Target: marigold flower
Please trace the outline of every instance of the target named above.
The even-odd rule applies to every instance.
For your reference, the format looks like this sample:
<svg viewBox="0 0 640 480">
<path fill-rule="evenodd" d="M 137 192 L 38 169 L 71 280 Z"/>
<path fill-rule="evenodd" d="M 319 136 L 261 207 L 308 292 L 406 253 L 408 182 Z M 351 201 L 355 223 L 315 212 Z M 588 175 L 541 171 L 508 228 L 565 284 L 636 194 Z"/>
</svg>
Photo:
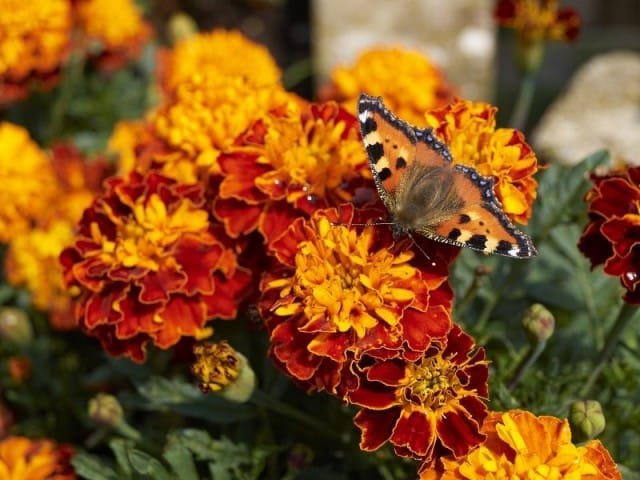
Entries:
<svg viewBox="0 0 640 480">
<path fill-rule="evenodd" d="M 398 455 L 420 459 L 427 465 L 444 455 L 462 456 L 485 440 L 479 429 L 487 413 L 485 402 L 488 396 L 488 368 L 483 349 L 473 352 L 474 340 L 457 326 L 453 326 L 446 338 L 433 342 L 428 350 L 419 356 L 403 356 L 399 352 L 386 358 L 375 358 L 375 353 L 364 356 L 349 369 L 357 377 L 356 386 L 346 395 L 349 402 L 362 407 L 354 419 L 355 423 L 362 430 L 361 449 L 368 451 L 376 450 L 389 441 Z"/>
<path fill-rule="evenodd" d="M 599 441 L 591 441 L 583 446 L 575 446 L 571 440 L 571 432 L 568 422 L 551 416 L 542 416 L 538 417 L 527 411 L 513 410 L 505 413 L 491 412 L 485 421 L 481 431 L 488 437 L 485 443 L 461 459 L 442 459 L 443 467 L 442 471 L 431 468 L 423 469 L 420 480 L 493 480 L 517 478 L 536 480 L 540 479 L 569 480 L 620 480 L 621 476 L 610 454 Z"/>
<path fill-rule="evenodd" d="M 96 57 L 97 65 L 106 70 L 112 70 L 120 68 L 125 62 L 137 58 L 152 34 L 152 28 L 143 18 L 142 13 L 134 0 L 74 0 L 74 7 L 78 23 L 88 42 L 97 42 L 100 46 L 100 51 Z"/>
<path fill-rule="evenodd" d="M 33 221 L 51 206 L 56 190 L 56 179 L 52 168 L 46 155 L 31 139 L 27 130 L 19 126 L 5 122 L 0 124 L 0 185 L 0 206 L 0 243 L 5 243 L 18 234 L 28 231 Z"/>
<path fill-rule="evenodd" d="M 57 443 L 47 439 L 31 439 L 19 436 L 10 436 L 0 441 L 0 480 L 11 480 L 15 479 L 26 480 L 73 480 L 77 478 L 70 463 L 70 459 L 74 452 L 71 446 Z"/>
<path fill-rule="evenodd" d="M 320 92 L 322 98 L 329 98 L 341 101 L 347 110 L 355 114 L 358 96 L 362 92 L 375 96 L 382 96 L 387 106 L 401 118 L 415 125 L 424 126 L 424 112 L 429 109 L 444 106 L 452 100 L 453 87 L 448 84 L 438 67 L 420 52 L 401 48 L 373 48 L 362 53 L 352 66 L 337 67 L 331 74 L 331 85 Z"/>
<path fill-rule="evenodd" d="M 129 121 L 125 120 L 117 123 L 108 141 L 108 151 L 116 156 L 117 160 L 117 173 L 124 176 L 135 170 L 138 163 L 138 151 L 153 142 L 154 138 L 151 127 L 145 120 L 133 120 Z"/>
<path fill-rule="evenodd" d="M 212 333 L 205 323 L 212 317 L 235 318 L 238 304 L 243 298 L 243 292 L 250 279 L 249 273 L 237 266 L 235 255 L 209 222 L 208 214 L 203 208 L 205 201 L 201 186 L 195 185 L 187 186 L 153 172 L 143 176 L 135 172 L 126 178 L 115 177 L 106 182 L 106 192 L 97 198 L 85 212 L 78 226 L 79 232 L 73 246 L 62 251 L 61 258 L 66 286 L 79 288 L 80 293 L 76 300 L 75 315 L 83 331 L 98 338 L 108 352 L 115 355 L 124 354 L 137 361 L 144 361 L 144 348 L 149 341 L 164 349 L 174 346 L 182 337 L 202 338 Z"/>
<path fill-rule="evenodd" d="M 72 20 L 70 1 L 66 0 L 23 1 L 17 0 L 0 0 L 0 75 L 0 106 L 26 97 L 31 83 L 35 81 L 41 87 L 49 88 L 54 86 L 58 79 L 60 66 L 65 61 L 68 54 L 71 40 Z"/>
<path fill-rule="evenodd" d="M 228 234 L 233 237 L 259 230 L 268 243 L 273 242 L 300 215 L 307 215 L 316 209 L 334 206 L 352 200 L 358 187 L 369 187 L 374 197 L 366 155 L 361 143 L 357 121 L 353 116 L 333 102 L 309 106 L 301 113 L 296 110 L 275 111 L 255 123 L 219 161 L 223 176 L 218 196 L 214 205 L 214 213 L 224 224 Z"/>
<path fill-rule="evenodd" d="M 252 41 L 238 31 L 232 30 L 217 29 L 210 32 L 196 34 L 179 42 L 172 50 L 161 50 L 158 59 L 158 75 L 161 86 L 167 92 L 171 91 L 183 82 L 188 81 L 196 74 L 203 73 L 221 77 L 237 77 L 244 78 L 249 84 L 258 85 L 274 86 L 280 83 L 281 72 L 274 59 L 265 47 Z"/>
<path fill-rule="evenodd" d="M 559 8 L 559 0 L 500 0 L 495 8 L 494 15 L 499 25 L 516 30 L 518 41 L 523 44 L 531 44 L 541 40 L 574 41 L 580 32 L 581 21 L 579 16 L 575 10 L 569 7 Z"/>
<path fill-rule="evenodd" d="M 515 221 L 523 224 L 527 223 L 532 213 L 532 205 L 537 195 L 537 182 L 533 176 L 538 170 L 537 159 L 532 149 L 525 141 L 523 134 L 517 130 L 506 128 L 496 128 L 496 108 L 486 103 L 458 100 L 445 107 L 429 111 L 426 115 L 427 125 L 433 128 L 435 132 L 448 146 L 454 162 L 473 167 L 482 175 L 495 177 L 495 192 L 503 207 L 505 213 Z"/>
<path fill-rule="evenodd" d="M 197 74 L 188 81 L 182 82 L 165 105 L 153 113 L 150 120 L 153 126 L 153 135 L 159 140 L 146 146 L 138 155 L 139 168 L 143 170 L 149 165 L 159 170 L 165 175 L 187 183 L 194 183 L 207 174 L 219 172 L 218 157 L 231 146 L 236 138 L 249 127 L 251 123 L 265 115 L 270 109 L 296 102 L 291 95 L 286 93 L 279 85 L 259 86 L 242 77 L 221 76 L 213 73 Z"/>
<path fill-rule="evenodd" d="M 431 258 L 438 258 L 437 267 L 426 268 L 405 243 L 394 244 L 388 229 L 368 227 L 361 231 L 332 223 L 364 222 L 374 220 L 371 216 L 354 216 L 353 206 L 343 206 L 339 214 L 335 209 L 318 210 L 307 220 L 299 217 L 272 246 L 278 263 L 262 278 L 259 308 L 270 335 L 270 354 L 277 365 L 307 390 L 325 390 L 335 394 L 342 390 L 340 370 L 352 356 L 357 357 L 372 349 L 405 350 L 422 353 L 430 347 L 431 339 L 445 336 L 451 327 L 450 311 L 452 295 L 447 279 L 447 266 L 456 250 L 445 247 L 437 252 L 429 251 Z"/>
<path fill-rule="evenodd" d="M 593 188 L 586 194 L 586 200 L 589 204 L 588 212 L 590 220 L 578 243 L 579 250 L 590 260 L 592 268 L 604 263 L 604 273 L 618 277 L 626 290 L 624 301 L 633 304 L 640 304 L 640 245 L 636 240 L 640 226 L 640 167 L 628 167 L 622 170 L 614 171 L 604 175 L 592 174 Z"/>
</svg>

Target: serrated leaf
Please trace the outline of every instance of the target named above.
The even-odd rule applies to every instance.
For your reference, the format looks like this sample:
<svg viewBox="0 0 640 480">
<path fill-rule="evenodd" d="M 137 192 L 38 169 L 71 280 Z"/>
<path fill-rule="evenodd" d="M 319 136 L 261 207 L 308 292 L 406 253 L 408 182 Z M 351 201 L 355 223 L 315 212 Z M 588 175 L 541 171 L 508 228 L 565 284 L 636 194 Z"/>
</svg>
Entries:
<svg viewBox="0 0 640 480">
<path fill-rule="evenodd" d="M 128 458 L 132 467 L 136 472 L 150 477 L 155 480 L 172 480 L 172 477 L 163 465 L 157 459 L 146 453 L 136 449 L 128 451 Z"/>
<path fill-rule="evenodd" d="M 72 457 L 71 462 L 78 476 L 87 480 L 122 480 L 122 476 L 117 474 L 112 468 L 95 456 L 82 452 L 78 452 Z"/>
<path fill-rule="evenodd" d="M 199 476 L 197 472 L 196 466 L 192 455 L 187 448 L 178 441 L 171 441 L 171 438 L 163 454 L 164 459 L 168 462 L 179 480 L 199 480 Z"/>
<path fill-rule="evenodd" d="M 113 452 L 120 470 L 130 477 L 132 472 L 130 464 L 128 458 L 128 453 L 135 445 L 133 441 L 118 438 L 113 440 L 109 442 L 109 446 Z"/>
</svg>

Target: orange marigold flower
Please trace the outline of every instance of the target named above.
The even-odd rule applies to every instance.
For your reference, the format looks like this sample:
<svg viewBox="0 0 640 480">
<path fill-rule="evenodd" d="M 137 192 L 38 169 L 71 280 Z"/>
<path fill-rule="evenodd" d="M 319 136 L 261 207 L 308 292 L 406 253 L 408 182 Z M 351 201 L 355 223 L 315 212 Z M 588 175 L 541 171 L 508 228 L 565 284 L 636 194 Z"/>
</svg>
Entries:
<svg viewBox="0 0 640 480">
<path fill-rule="evenodd" d="M 0 243 L 6 243 L 14 236 L 29 230 L 32 222 L 50 207 L 56 191 L 56 179 L 49 160 L 46 155 L 31 139 L 28 132 L 24 128 L 10 123 L 0 123 L 0 185 L 0 206 Z"/>
<path fill-rule="evenodd" d="M 640 245 L 637 240 L 640 236 L 640 167 L 628 167 L 624 169 L 611 172 L 605 175 L 592 175 L 593 187 L 586 195 L 590 220 L 578 243 L 578 248 L 591 262 L 593 268 L 604 263 L 604 272 L 610 275 L 619 277 L 622 284 L 626 290 L 625 301 L 632 304 L 640 304 Z"/>
<path fill-rule="evenodd" d="M 181 41 L 171 50 L 160 50 L 158 64 L 158 75 L 161 86 L 167 92 L 171 91 L 183 82 L 191 79 L 194 74 L 204 73 L 222 77 L 243 77 L 251 84 L 258 85 L 276 85 L 280 83 L 281 72 L 274 59 L 265 47 L 250 40 L 240 32 L 232 30 L 217 29 L 210 32 L 196 34 Z"/>
<path fill-rule="evenodd" d="M 488 368 L 483 349 L 473 352 L 474 340 L 455 325 L 445 339 L 434 341 L 428 350 L 421 355 L 404 356 L 399 353 L 377 359 L 375 351 L 361 358 L 350 369 L 357 379 L 351 382 L 358 386 L 346 395 L 349 402 L 362 407 L 354 419 L 355 423 L 362 430 L 361 449 L 368 451 L 376 450 L 389 441 L 398 455 L 419 459 L 428 464 L 445 455 L 459 456 L 464 455 L 481 443 L 485 437 L 479 431 L 487 412 L 485 403 L 488 396 Z"/>
<path fill-rule="evenodd" d="M 524 44 L 531 44 L 541 40 L 574 41 L 580 32 L 581 21 L 576 11 L 569 7 L 559 8 L 559 0 L 500 0 L 495 8 L 494 15 L 499 25 L 516 30 L 519 43 Z"/>
<path fill-rule="evenodd" d="M 444 106 L 452 99 L 453 87 L 448 84 L 438 67 L 420 52 L 401 48 L 373 48 L 360 55 L 353 66 L 344 66 L 336 68 L 331 75 L 331 85 L 321 92 L 321 97 L 334 99 L 342 102 L 349 111 L 355 114 L 358 96 L 362 92 L 375 96 L 382 96 L 389 109 L 408 122 L 418 126 L 424 126 L 424 112 L 429 109 Z"/>
<path fill-rule="evenodd" d="M 233 237 L 249 233 L 257 229 L 270 244 L 300 215 L 307 215 L 319 208 L 334 206 L 352 200 L 358 187 L 369 187 L 374 197 L 365 151 L 362 147 L 357 119 L 333 102 L 309 106 L 301 113 L 294 110 L 273 112 L 254 124 L 219 161 L 223 176 L 218 197 L 215 202 L 214 213 L 224 223 L 228 234 Z"/>
<path fill-rule="evenodd" d="M 443 459 L 443 469 L 423 468 L 420 480 L 494 480 L 518 478 L 528 479 L 581 480 L 620 480 L 621 476 L 611 456 L 599 441 L 593 440 L 582 446 L 572 444 L 570 427 L 567 421 L 549 416 L 538 417 L 527 411 L 513 410 L 505 413 L 491 412 L 485 421 L 481 431 L 488 437 L 484 444 L 461 459 Z"/>
<path fill-rule="evenodd" d="M 71 445 L 57 444 L 47 439 L 33 439 L 17 436 L 10 436 L 0 441 L 0 480 L 11 480 L 15 479 L 26 480 L 73 480 L 77 478 L 70 462 L 71 457 L 74 453 Z"/>
<path fill-rule="evenodd" d="M 30 84 L 37 79 L 39 87 L 52 88 L 58 81 L 61 64 L 65 61 L 70 48 L 72 24 L 71 6 L 68 0 L 23 1 L 18 0 L 0 0 L 0 74 L 0 105 L 25 98 L 28 94 Z"/>
<path fill-rule="evenodd" d="M 480 174 L 495 177 L 495 192 L 503 207 L 505 213 L 515 221 L 525 225 L 531 216 L 533 203 L 537 195 L 537 182 L 533 176 L 538 170 L 537 158 L 531 147 L 527 144 L 522 133 L 515 129 L 503 128 L 496 129 L 496 108 L 486 103 L 458 100 L 445 107 L 429 111 L 426 115 L 427 125 L 433 128 L 435 132 L 448 146 L 454 162 L 474 167 Z"/>
<path fill-rule="evenodd" d="M 88 43 L 96 43 L 100 44 L 100 50 L 95 58 L 99 66 L 106 70 L 112 70 L 120 68 L 126 62 L 137 58 L 152 34 L 152 28 L 143 18 L 142 13 L 134 0 L 75 0 L 73 4 L 79 25 Z M 90 44 L 90 54 L 92 53 Z"/>
<path fill-rule="evenodd" d="M 231 146 L 236 138 L 249 127 L 251 123 L 265 115 L 271 109 L 287 104 L 295 105 L 296 101 L 278 85 L 260 86 L 251 83 L 246 78 L 218 75 L 213 73 L 197 75 L 179 85 L 174 94 L 164 105 L 151 115 L 150 121 L 153 127 L 153 135 L 157 140 L 149 144 L 138 153 L 138 168 L 144 170 L 150 166 L 159 170 L 165 175 L 187 183 L 194 183 L 210 172 L 219 173 L 218 156 Z"/>
<path fill-rule="evenodd" d="M 406 244 L 394 244 L 388 229 L 368 227 L 361 231 L 332 223 L 364 222 L 374 220 L 371 215 L 354 215 L 353 206 L 347 205 L 338 213 L 335 209 L 318 210 L 307 220 L 298 217 L 272 247 L 278 262 L 262 279 L 259 308 L 270 334 L 270 354 L 277 365 L 307 390 L 325 390 L 337 394 L 346 386 L 341 384 L 340 370 L 352 355 L 359 356 L 371 349 L 406 350 L 423 353 L 430 347 L 432 338 L 444 337 L 451 327 L 450 311 L 452 295 L 447 279 L 447 266 L 456 250 L 445 246 L 436 252 L 430 251 L 435 247 L 425 244 L 431 258 L 438 258 L 437 267 L 425 267 Z"/>
<path fill-rule="evenodd" d="M 153 142 L 154 138 L 151 127 L 145 120 L 125 120 L 117 123 L 108 141 L 108 152 L 116 156 L 117 160 L 117 174 L 125 176 L 136 169 L 138 165 L 138 152 L 146 146 Z"/>
<path fill-rule="evenodd" d="M 76 299 L 75 317 L 86 334 L 97 337 L 108 352 L 115 355 L 124 354 L 137 361 L 144 361 L 145 345 L 150 341 L 164 350 L 174 345 L 183 337 L 203 338 L 211 333 L 205 322 L 212 317 L 235 318 L 239 302 L 250 279 L 249 273 L 238 267 L 235 255 L 210 223 L 201 186 L 185 185 L 152 172 L 144 176 L 135 172 L 126 178 L 115 177 L 106 182 L 106 192 L 97 198 L 85 212 L 78 226 L 79 230 L 74 245 L 64 250 L 61 257 L 66 287 L 77 287 L 81 293 Z"/>
</svg>

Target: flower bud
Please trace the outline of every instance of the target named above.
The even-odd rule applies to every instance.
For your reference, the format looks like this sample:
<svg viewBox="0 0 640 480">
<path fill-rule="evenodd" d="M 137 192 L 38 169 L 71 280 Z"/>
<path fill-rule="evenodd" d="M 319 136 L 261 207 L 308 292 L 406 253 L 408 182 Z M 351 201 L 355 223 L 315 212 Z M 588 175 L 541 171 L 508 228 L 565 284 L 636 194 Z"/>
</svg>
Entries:
<svg viewBox="0 0 640 480">
<path fill-rule="evenodd" d="M 516 45 L 516 58 L 518 66 L 523 72 L 534 72 L 540 69 L 544 58 L 545 48 L 545 42 L 542 40 L 537 40 L 532 42 L 528 41 L 518 41 Z"/>
<path fill-rule="evenodd" d="M 30 343 L 33 337 L 33 329 L 30 320 L 24 311 L 18 308 L 12 307 L 2 307 L 0 310 L 0 338 L 19 345 L 24 345 Z"/>
<path fill-rule="evenodd" d="M 242 403 L 249 399 L 255 387 L 255 375 L 246 358 L 240 353 L 236 351 L 225 341 L 195 345 L 194 350 L 196 360 L 192 367 L 192 373 L 199 379 L 199 387 L 204 393 L 212 391 L 231 401 Z"/>
<path fill-rule="evenodd" d="M 21 384 L 31 377 L 32 371 L 32 365 L 31 361 L 28 357 L 22 356 L 13 356 L 8 359 L 8 369 L 10 377 L 17 383 Z"/>
<path fill-rule="evenodd" d="M 303 471 L 311 465 L 314 457 L 314 452 L 310 447 L 300 444 L 296 444 L 291 449 L 288 456 L 287 463 L 290 471 L 297 472 Z"/>
<path fill-rule="evenodd" d="M 116 397 L 112 395 L 103 393 L 99 393 L 90 400 L 88 406 L 88 413 L 91 419 L 98 424 L 109 427 L 116 427 L 122 423 L 124 418 L 124 413 L 122 407 Z"/>
<path fill-rule="evenodd" d="M 600 403 L 594 400 L 583 400 L 575 402 L 571 405 L 569 419 L 574 439 L 579 442 L 590 440 L 598 436 L 605 429 L 606 421 Z"/>
<path fill-rule="evenodd" d="M 168 24 L 169 36 L 173 45 L 180 41 L 190 37 L 199 31 L 196 23 L 192 17 L 182 12 L 175 12 L 170 18 Z"/>
<path fill-rule="evenodd" d="M 523 316 L 522 323 L 525 330 L 530 341 L 534 344 L 545 342 L 550 338 L 554 331 L 555 327 L 555 319 L 552 313 L 540 304 L 532 304 L 526 311 Z"/>
</svg>

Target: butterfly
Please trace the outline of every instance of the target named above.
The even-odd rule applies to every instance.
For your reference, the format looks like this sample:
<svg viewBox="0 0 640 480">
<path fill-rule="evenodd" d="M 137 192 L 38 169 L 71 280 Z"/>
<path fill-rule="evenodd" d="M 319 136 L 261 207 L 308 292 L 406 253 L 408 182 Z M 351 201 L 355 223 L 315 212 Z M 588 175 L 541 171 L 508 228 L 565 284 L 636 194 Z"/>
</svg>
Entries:
<svg viewBox="0 0 640 480">
<path fill-rule="evenodd" d="M 474 168 L 454 163 L 446 145 L 437 140 L 430 128 L 417 128 L 398 118 L 384 106 L 381 98 L 372 97 L 362 93 L 358 102 L 358 115 L 363 142 L 369 158 L 369 163 L 378 193 L 390 214 L 394 236 L 416 232 L 430 239 L 486 253 L 519 258 L 529 258 L 538 254 L 531 239 L 517 228 L 503 212 L 501 203 L 495 195 L 493 179 L 479 174 Z"/>
</svg>

